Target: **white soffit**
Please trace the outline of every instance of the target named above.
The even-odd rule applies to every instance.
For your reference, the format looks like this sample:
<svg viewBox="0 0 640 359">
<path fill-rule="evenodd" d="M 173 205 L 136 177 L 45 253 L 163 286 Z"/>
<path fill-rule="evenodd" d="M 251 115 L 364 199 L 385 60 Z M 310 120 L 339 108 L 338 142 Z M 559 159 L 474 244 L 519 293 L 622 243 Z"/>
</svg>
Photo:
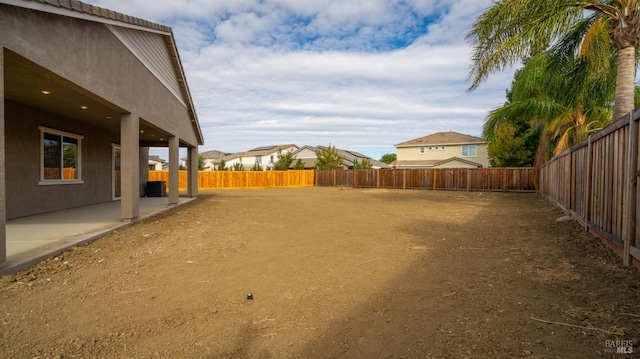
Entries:
<svg viewBox="0 0 640 359">
<path fill-rule="evenodd" d="M 178 79 L 171 61 L 171 56 L 161 35 L 155 33 L 143 31 L 118 26 L 106 25 L 109 29 L 145 66 L 176 98 L 182 104 L 187 107 L 185 100 L 182 95 Z"/>
</svg>

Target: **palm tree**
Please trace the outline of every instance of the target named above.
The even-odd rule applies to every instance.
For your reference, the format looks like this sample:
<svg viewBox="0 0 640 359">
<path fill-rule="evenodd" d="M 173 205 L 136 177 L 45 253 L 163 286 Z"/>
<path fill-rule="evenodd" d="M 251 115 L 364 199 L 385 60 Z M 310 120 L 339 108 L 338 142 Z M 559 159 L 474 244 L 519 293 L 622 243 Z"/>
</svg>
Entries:
<svg viewBox="0 0 640 359">
<path fill-rule="evenodd" d="M 584 57 L 572 55 L 563 58 L 552 52 L 543 52 L 527 60 L 524 67 L 517 72 L 508 95 L 509 102 L 502 106 L 491 111 L 484 126 L 484 136 L 489 142 L 493 141 L 501 129 L 510 125 L 519 128 L 523 127 L 523 122 L 529 127 L 539 129 L 542 135 L 536 154 L 536 164 L 540 164 L 547 160 L 550 152 L 556 155 L 573 145 L 584 140 L 592 133 L 602 128 L 611 122 L 615 83 L 614 68 L 609 68 L 609 73 L 602 73 L 599 69 L 597 75 L 592 74 L 596 70 Z"/>
<path fill-rule="evenodd" d="M 635 71 L 637 62 L 636 53 L 640 31 L 640 8 L 638 0 L 610 0 L 606 1 L 582 0 L 499 0 L 479 16 L 467 38 L 474 47 L 469 78 L 472 82 L 469 91 L 475 89 L 492 73 L 514 65 L 517 61 L 525 59 L 549 49 L 557 53 L 579 53 L 590 59 L 591 66 L 602 69 L 607 73 L 607 67 L 617 68 L 615 91 L 615 102 L 613 118 L 616 119 L 632 110 L 634 105 Z M 615 64 L 609 63 L 612 54 Z"/>
</svg>

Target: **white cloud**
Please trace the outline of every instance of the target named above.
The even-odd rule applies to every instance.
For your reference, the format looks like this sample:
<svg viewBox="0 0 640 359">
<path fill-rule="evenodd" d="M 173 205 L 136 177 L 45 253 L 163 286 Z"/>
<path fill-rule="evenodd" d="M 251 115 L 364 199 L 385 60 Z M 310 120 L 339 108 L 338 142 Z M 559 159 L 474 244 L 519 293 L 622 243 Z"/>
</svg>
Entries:
<svg viewBox="0 0 640 359">
<path fill-rule="evenodd" d="M 131 15 L 172 26 L 205 139 L 203 150 L 214 149 L 233 152 L 269 144 L 294 143 L 300 146 L 331 144 L 364 153 L 376 158 L 387 152 L 395 152 L 394 144 L 439 131 L 451 130 L 480 136 L 486 112 L 501 104 L 512 76 L 510 71 L 495 75 L 473 93 L 466 93 L 468 68 L 471 50 L 464 38 L 477 15 L 491 4 L 491 0 L 369 0 L 323 0 L 309 1 L 287 0 L 194 0 L 181 2 L 164 0 L 97 0 L 89 2 Z"/>
</svg>

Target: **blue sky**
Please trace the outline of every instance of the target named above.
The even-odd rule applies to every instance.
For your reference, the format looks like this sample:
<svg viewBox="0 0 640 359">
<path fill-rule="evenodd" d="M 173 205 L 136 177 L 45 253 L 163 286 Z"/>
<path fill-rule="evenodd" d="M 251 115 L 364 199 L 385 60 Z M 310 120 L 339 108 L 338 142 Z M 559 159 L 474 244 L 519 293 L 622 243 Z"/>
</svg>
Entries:
<svg viewBox="0 0 640 359">
<path fill-rule="evenodd" d="M 385 153 L 395 153 L 394 144 L 440 131 L 453 131 L 480 136 L 487 112 L 505 102 L 505 91 L 512 81 L 513 70 L 497 73 L 473 93 L 466 93 L 468 69 L 471 49 L 464 39 L 477 15 L 492 4 L 490 0 L 188 0 L 92 0 L 87 2 L 172 27 L 205 140 L 199 151 L 215 149 L 227 152 L 238 152 L 261 146 L 290 143 L 298 145 L 328 145 L 358 151 L 378 160 Z"/>
</svg>

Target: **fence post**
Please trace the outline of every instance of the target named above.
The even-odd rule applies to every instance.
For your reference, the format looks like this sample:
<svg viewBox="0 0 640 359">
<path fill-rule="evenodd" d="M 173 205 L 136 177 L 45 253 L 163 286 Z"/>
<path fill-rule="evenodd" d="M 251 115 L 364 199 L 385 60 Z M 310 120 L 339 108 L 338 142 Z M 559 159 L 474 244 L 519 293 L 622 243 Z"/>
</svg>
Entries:
<svg viewBox="0 0 640 359">
<path fill-rule="evenodd" d="M 403 169 L 403 190 L 406 190 L 406 169 Z"/>
<path fill-rule="evenodd" d="M 356 186 L 357 180 L 357 171 L 354 167 L 353 172 L 353 188 L 357 188 L 357 184 Z"/>
<path fill-rule="evenodd" d="M 333 187 L 336 187 L 337 185 L 337 170 L 333 169 L 335 170 L 331 170 L 333 171 Z"/>
<path fill-rule="evenodd" d="M 570 213 L 575 210 L 574 201 L 575 203 L 575 193 L 574 195 L 575 187 L 575 178 L 574 173 L 575 175 L 574 162 L 574 149 L 570 147 L 568 157 L 569 155 L 569 182 L 568 187 L 569 191 L 568 208 Z"/>
<path fill-rule="evenodd" d="M 471 182 L 471 169 L 469 168 L 466 169 L 467 177 L 467 192 L 470 192 Z"/>
<path fill-rule="evenodd" d="M 376 188 L 379 189 L 380 187 L 380 171 L 378 168 L 376 171 L 375 169 L 376 179 Z"/>
<path fill-rule="evenodd" d="M 437 190 L 437 173 L 438 169 L 434 168 L 433 181 L 433 189 L 434 191 Z"/>
<path fill-rule="evenodd" d="M 502 181 L 503 179 L 502 191 L 505 192 L 506 192 L 507 186 L 507 168 L 505 167 L 503 167 L 503 176 Z"/>
<path fill-rule="evenodd" d="M 585 194 L 585 206 L 586 204 L 585 213 L 585 230 L 587 232 L 589 223 L 591 216 L 591 210 L 592 188 L 592 138 L 591 136 L 588 137 L 587 154 L 587 174 L 586 181 L 587 181 Z"/>
<path fill-rule="evenodd" d="M 634 111 L 632 110 L 629 114 L 629 133 L 627 162 L 627 216 L 626 221 L 627 233 L 627 237 L 624 242 L 623 263 L 626 267 L 632 263 L 631 248 L 631 241 L 635 239 L 636 204 L 637 196 L 637 165 L 638 155 L 637 146 L 636 123 L 634 119 Z"/>
</svg>

